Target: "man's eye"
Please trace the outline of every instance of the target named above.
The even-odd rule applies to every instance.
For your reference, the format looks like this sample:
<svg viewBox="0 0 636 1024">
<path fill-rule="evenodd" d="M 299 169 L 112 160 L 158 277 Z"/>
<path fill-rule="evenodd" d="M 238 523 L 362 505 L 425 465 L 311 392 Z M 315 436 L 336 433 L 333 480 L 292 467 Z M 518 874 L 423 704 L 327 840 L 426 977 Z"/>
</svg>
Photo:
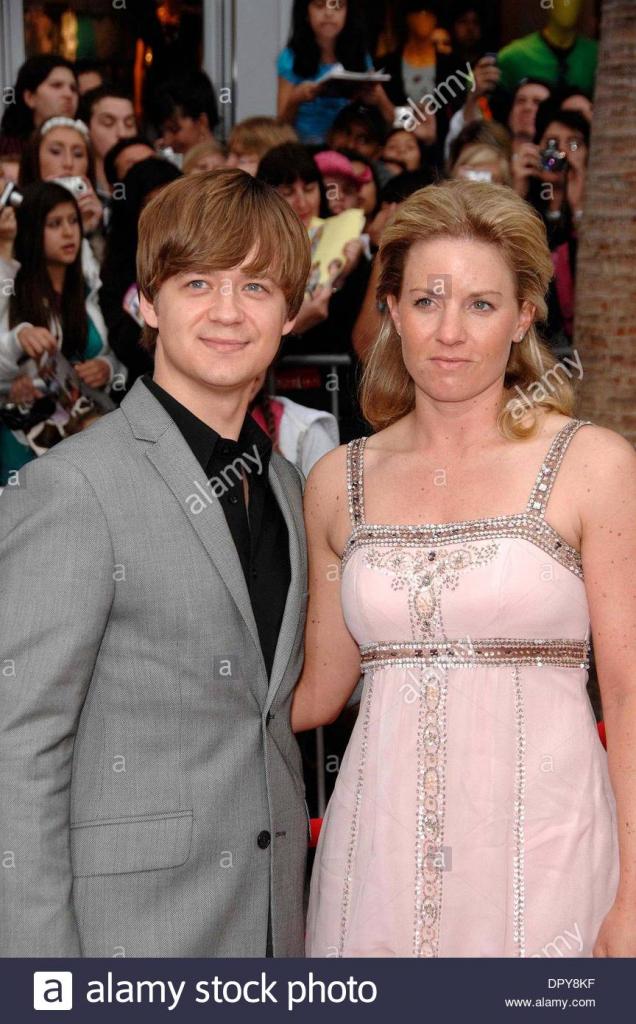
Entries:
<svg viewBox="0 0 636 1024">
<path fill-rule="evenodd" d="M 249 289 L 257 289 L 258 291 L 266 293 L 267 289 L 261 283 L 257 282 L 250 282 L 245 286 Z"/>
<path fill-rule="evenodd" d="M 200 290 L 206 286 L 206 282 L 201 279 L 196 279 L 187 283 L 187 287 L 192 290 Z"/>
</svg>

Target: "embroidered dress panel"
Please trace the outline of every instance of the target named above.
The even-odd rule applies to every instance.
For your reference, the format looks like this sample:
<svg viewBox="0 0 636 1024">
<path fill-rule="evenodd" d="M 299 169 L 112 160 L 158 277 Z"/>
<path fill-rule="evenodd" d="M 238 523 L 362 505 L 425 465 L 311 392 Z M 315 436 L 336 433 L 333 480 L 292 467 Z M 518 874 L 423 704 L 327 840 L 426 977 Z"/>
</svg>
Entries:
<svg viewBox="0 0 636 1024">
<path fill-rule="evenodd" d="M 549 955 L 556 940 L 560 956 L 590 956 L 600 924 L 614 898 L 618 874 L 615 808 L 603 749 L 586 692 L 591 630 L 580 554 L 544 519 L 551 491 L 571 439 L 584 422 L 572 419 L 558 432 L 543 459 L 525 509 L 517 514 L 447 524 L 399 525 L 366 523 L 364 493 L 364 437 L 350 442 L 347 451 L 347 481 L 352 529 L 342 558 L 341 599 L 346 625 L 360 648 L 363 689 L 360 710 L 323 823 L 311 883 L 306 946 L 308 956 L 517 957 Z"/>
</svg>

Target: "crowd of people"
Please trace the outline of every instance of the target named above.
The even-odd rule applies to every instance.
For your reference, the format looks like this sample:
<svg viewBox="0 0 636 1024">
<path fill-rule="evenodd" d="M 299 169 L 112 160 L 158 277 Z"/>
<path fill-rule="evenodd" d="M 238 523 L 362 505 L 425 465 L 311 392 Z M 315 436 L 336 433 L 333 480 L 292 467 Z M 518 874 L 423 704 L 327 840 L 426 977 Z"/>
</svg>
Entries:
<svg viewBox="0 0 636 1024">
<path fill-rule="evenodd" d="M 282 342 L 278 362 L 255 394 L 255 412 L 271 427 L 294 412 L 302 436 L 310 430 L 309 449 L 319 458 L 340 437 L 345 441 L 366 429 L 357 402 L 358 375 L 377 334 L 383 310 L 374 299 L 377 282 L 376 255 L 384 229 L 400 203 L 413 192 L 443 177 L 496 182 L 511 188 L 533 205 L 546 224 L 555 270 L 544 333 L 552 348 L 563 352 L 572 343 L 577 227 L 583 211 L 597 45 L 553 9 L 544 31 L 511 43 L 495 54 L 482 26 L 479 4 L 403 1 L 370 53 L 359 6 L 350 0 L 295 0 L 288 46 L 279 54 L 277 116 L 253 116 L 235 125 L 226 140 L 220 138 L 216 89 L 203 70 L 164 82 L 139 115 L 130 92 L 51 54 L 30 57 L 21 68 L 0 128 L 0 184 L 5 196 L 0 214 L 0 403 L 9 409 L 0 428 L 0 482 L 39 452 L 28 438 L 33 411 L 18 430 L 14 408 L 41 404 L 43 388 L 33 363 L 59 350 L 69 359 L 81 381 L 118 404 L 137 378 L 152 371 L 152 359 L 140 343 L 142 326 L 136 289 L 137 221 L 150 197 L 179 176 L 235 166 L 268 182 L 288 201 L 312 236 L 323 222 L 355 208 L 363 213 L 360 229 L 332 264 L 327 280 L 311 281 L 291 336 Z M 326 83 L 320 79 L 340 67 L 367 77 L 362 82 Z M 330 388 L 337 391 L 338 425 L 332 421 Z M 288 367 L 295 357 L 303 361 L 297 373 Z M 299 438 L 288 450 L 299 453 L 303 446 Z M 338 367 L 328 367 L 328 356 L 338 356 Z"/>
<path fill-rule="evenodd" d="M 8 776 L 0 811 L 15 848 L 0 944 L 6 955 L 311 956 L 538 957 L 575 921 L 581 956 L 634 956 L 633 786 L 629 769 L 634 619 L 628 600 L 636 481 L 633 450 L 621 437 L 574 416 L 574 387 L 558 378 L 549 395 L 539 386 L 560 358 L 572 354 L 577 238 L 584 209 L 597 45 L 577 30 L 578 0 L 554 0 L 543 29 L 498 48 L 476 3 L 396 0 L 372 42 L 356 0 L 295 0 L 288 44 L 277 58 L 278 109 L 241 120 L 222 138 L 216 84 L 200 69 L 168 78 L 139 104 L 126 89 L 54 55 L 31 56 L 21 68 L 0 129 L 0 401 L 1 574 L 8 593 L 2 669 L 21 685 L 0 690 L 0 748 Z M 592 638 L 607 731 L 610 767 L 587 695 Z M 321 819 L 307 914 L 305 860 L 313 816 Z M 544 750 L 558 752 L 559 766 L 544 769 Z M 511 392 L 532 396 L 517 415 Z"/>
</svg>

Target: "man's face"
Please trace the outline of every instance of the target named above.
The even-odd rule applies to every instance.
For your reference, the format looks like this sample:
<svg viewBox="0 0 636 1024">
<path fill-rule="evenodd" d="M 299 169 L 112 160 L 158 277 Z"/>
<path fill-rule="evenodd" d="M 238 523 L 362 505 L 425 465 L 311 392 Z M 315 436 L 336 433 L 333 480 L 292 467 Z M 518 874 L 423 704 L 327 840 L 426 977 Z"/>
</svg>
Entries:
<svg viewBox="0 0 636 1024">
<path fill-rule="evenodd" d="M 520 87 L 516 92 L 509 118 L 509 126 L 513 135 L 524 135 L 530 138 L 534 136 L 536 116 L 538 107 L 550 94 L 548 87 L 535 83 L 529 83 Z"/>
<path fill-rule="evenodd" d="M 227 270 L 185 273 L 166 279 L 152 304 L 141 295 L 141 312 L 147 324 L 158 329 L 156 364 L 162 368 L 162 377 L 184 384 L 203 385 L 221 392 L 241 390 L 267 369 L 276 356 L 282 336 L 293 328 L 293 320 L 288 319 L 287 304 L 281 288 L 273 279 L 249 274 L 243 269 L 254 259 L 251 252 L 242 266 Z"/>
<path fill-rule="evenodd" d="M 96 156 L 102 159 L 106 154 L 120 139 L 134 136 L 137 132 L 136 120 L 133 105 L 129 100 L 117 97 L 105 97 L 93 106 L 92 114 L 89 127 L 92 146 Z"/>
</svg>

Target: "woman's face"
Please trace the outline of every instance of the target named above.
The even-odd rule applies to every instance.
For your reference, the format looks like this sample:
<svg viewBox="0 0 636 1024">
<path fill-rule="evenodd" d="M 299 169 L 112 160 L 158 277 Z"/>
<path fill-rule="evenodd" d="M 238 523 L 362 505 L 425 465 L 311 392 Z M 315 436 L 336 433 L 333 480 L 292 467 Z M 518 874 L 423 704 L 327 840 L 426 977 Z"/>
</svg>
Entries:
<svg viewBox="0 0 636 1024">
<path fill-rule="evenodd" d="M 40 173 L 42 180 L 67 176 L 86 176 L 88 171 L 88 153 L 87 144 L 82 135 L 74 129 L 69 127 L 57 127 L 50 130 L 41 140 L 39 153 Z"/>
<path fill-rule="evenodd" d="M 402 352 L 405 365 L 415 384 L 419 399 L 437 403 L 468 403 L 489 390 L 500 396 L 512 341 L 525 333 L 531 324 L 534 310 L 529 303 L 518 304 L 514 276 L 497 247 L 481 241 L 449 238 L 441 238 L 414 244 L 407 256 L 400 298 L 389 296 L 388 303 L 396 328 L 402 339 Z"/>
<path fill-rule="evenodd" d="M 390 160 L 398 161 L 405 165 L 408 171 L 420 170 L 421 166 L 421 153 L 417 141 L 411 132 L 404 131 L 400 131 L 395 133 L 389 138 L 384 147 L 383 154 L 383 158 Z"/>
<path fill-rule="evenodd" d="M 320 190 L 318 182 L 305 182 L 301 179 L 297 179 L 292 185 L 283 185 L 277 186 L 276 191 L 282 196 L 295 212 L 304 225 L 308 228 L 313 218 L 319 216 L 320 208 Z"/>
<path fill-rule="evenodd" d="M 78 255 L 81 242 L 81 232 L 79 219 L 74 204 L 70 202 L 64 202 L 55 206 L 46 217 L 44 229 L 44 252 L 47 263 L 68 266 L 74 262 Z"/>
<path fill-rule="evenodd" d="M 328 200 L 329 207 L 332 214 L 336 215 L 353 208 L 360 207 L 358 188 L 357 184 L 349 178 L 343 175 L 332 173 L 323 178 Z"/>
<path fill-rule="evenodd" d="M 24 102 L 33 112 L 33 120 L 36 128 L 52 116 L 59 116 L 74 117 L 78 106 L 78 93 L 77 84 L 74 74 L 67 68 L 62 66 L 53 69 L 44 81 L 34 91 L 24 90 Z"/>
<path fill-rule="evenodd" d="M 308 7 L 308 19 L 311 29 L 318 40 L 325 42 L 334 42 L 345 26 L 347 15 L 347 0 L 310 0 Z"/>
<path fill-rule="evenodd" d="M 413 38 L 419 41 L 429 40 L 437 26 L 437 17 L 423 5 L 421 10 L 410 14 L 406 18 L 409 35 Z"/>
</svg>

